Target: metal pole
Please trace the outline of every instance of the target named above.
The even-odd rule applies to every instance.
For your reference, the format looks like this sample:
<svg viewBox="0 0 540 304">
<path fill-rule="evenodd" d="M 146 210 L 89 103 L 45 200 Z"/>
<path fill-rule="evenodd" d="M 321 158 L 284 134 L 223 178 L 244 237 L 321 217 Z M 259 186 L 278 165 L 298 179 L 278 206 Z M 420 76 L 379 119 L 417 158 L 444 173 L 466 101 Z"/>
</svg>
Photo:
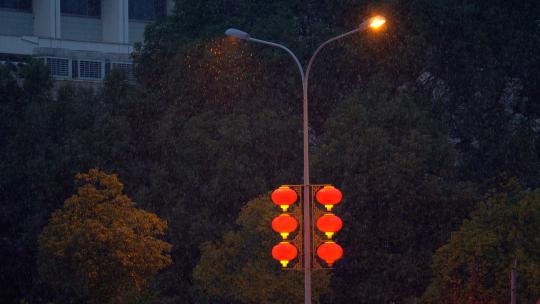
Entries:
<svg viewBox="0 0 540 304">
<path fill-rule="evenodd" d="M 306 77 L 303 82 L 303 143 L 304 175 L 304 204 L 303 208 L 304 228 L 304 277 L 305 304 L 311 304 L 312 297 L 311 296 L 311 225 L 311 218 L 310 194 L 309 158 L 309 138 L 308 115 L 308 83 Z"/>
<path fill-rule="evenodd" d="M 247 36 L 245 40 L 272 46 L 285 50 L 294 60 L 300 71 L 303 90 L 303 169 L 304 173 L 303 192 L 304 199 L 303 206 L 303 222 L 304 228 L 303 232 L 304 238 L 304 288 L 305 304 L 312 304 L 311 281 L 311 211 L 310 196 L 309 151 L 308 96 L 308 82 L 310 70 L 315 58 L 322 48 L 331 42 L 363 30 L 368 28 L 369 22 L 367 21 L 360 25 L 357 29 L 348 32 L 330 39 L 325 42 L 318 47 L 310 59 L 305 73 L 302 65 L 295 54 L 288 48 L 280 44 L 254 38 Z"/>
<path fill-rule="evenodd" d="M 305 304 L 311 304 L 312 299 L 311 286 L 311 215 L 310 194 L 309 155 L 309 147 L 308 100 L 308 95 L 309 73 L 314 60 L 318 53 L 324 46 L 333 41 L 356 32 L 360 30 L 357 29 L 331 39 L 319 46 L 313 54 L 309 61 L 303 81 L 303 143 L 304 175 L 304 204 L 303 208 L 304 228 L 304 269 L 305 279 L 304 277 Z"/>
<path fill-rule="evenodd" d="M 517 265 L 518 261 L 517 256 L 514 261 L 511 273 L 511 304 L 516 304 L 517 302 Z"/>
</svg>

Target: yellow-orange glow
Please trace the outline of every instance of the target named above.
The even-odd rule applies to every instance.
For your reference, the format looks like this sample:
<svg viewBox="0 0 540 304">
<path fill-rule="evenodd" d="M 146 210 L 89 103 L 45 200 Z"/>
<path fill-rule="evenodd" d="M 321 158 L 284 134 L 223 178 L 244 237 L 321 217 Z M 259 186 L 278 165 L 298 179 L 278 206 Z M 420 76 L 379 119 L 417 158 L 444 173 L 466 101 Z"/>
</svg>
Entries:
<svg viewBox="0 0 540 304">
<path fill-rule="evenodd" d="M 323 205 L 326 207 L 327 211 L 331 211 L 334 205 Z"/>
<path fill-rule="evenodd" d="M 386 19 L 385 18 L 380 16 L 376 16 L 371 19 L 369 26 L 370 27 L 373 29 L 377 29 L 379 28 L 386 23 Z"/>
<path fill-rule="evenodd" d="M 326 235 L 328 239 L 331 239 L 334 234 L 334 232 L 325 232 L 325 236 Z"/>
</svg>

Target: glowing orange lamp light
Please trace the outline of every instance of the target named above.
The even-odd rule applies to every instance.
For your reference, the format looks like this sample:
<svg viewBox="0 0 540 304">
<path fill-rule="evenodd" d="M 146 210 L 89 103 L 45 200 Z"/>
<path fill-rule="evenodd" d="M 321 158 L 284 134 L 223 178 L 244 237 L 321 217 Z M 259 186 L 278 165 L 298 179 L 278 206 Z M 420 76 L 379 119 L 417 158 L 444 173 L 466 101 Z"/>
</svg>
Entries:
<svg viewBox="0 0 540 304">
<path fill-rule="evenodd" d="M 334 242 L 330 241 L 328 241 L 319 246 L 317 250 L 317 255 L 323 260 L 331 267 L 334 263 L 336 261 L 340 259 L 343 255 L 343 250 L 341 246 Z"/>
<path fill-rule="evenodd" d="M 342 199 L 342 195 L 341 191 L 334 187 L 329 185 L 325 186 L 316 193 L 316 198 L 318 202 L 322 204 L 326 207 L 327 211 L 331 211 L 334 206 L 340 203 Z"/>
<path fill-rule="evenodd" d="M 298 226 L 298 223 L 296 219 L 288 214 L 282 214 L 272 220 L 272 227 L 274 231 L 280 233 L 280 234 L 284 240 L 287 239 L 288 235 L 292 232 L 296 230 Z"/>
<path fill-rule="evenodd" d="M 280 243 L 274 246 L 272 250 L 272 255 L 274 259 L 279 260 L 283 268 L 286 268 L 289 262 L 297 257 L 298 251 L 296 247 L 288 242 L 280 242 Z"/>
<path fill-rule="evenodd" d="M 372 18 L 371 18 L 369 22 L 369 27 L 375 30 L 379 29 L 382 26 L 386 23 L 386 19 L 384 17 L 380 16 L 376 16 Z"/>
<path fill-rule="evenodd" d="M 280 206 L 282 208 L 283 212 L 286 212 L 290 205 L 294 204 L 297 201 L 298 197 L 297 192 L 292 189 L 286 186 L 282 186 L 275 190 L 274 190 L 271 196 L 273 203 Z"/>
<path fill-rule="evenodd" d="M 331 213 L 327 213 L 319 218 L 316 223 L 317 228 L 326 235 L 328 239 L 331 239 L 333 235 L 337 232 L 341 230 L 343 223 L 341 219 L 337 216 Z"/>
</svg>

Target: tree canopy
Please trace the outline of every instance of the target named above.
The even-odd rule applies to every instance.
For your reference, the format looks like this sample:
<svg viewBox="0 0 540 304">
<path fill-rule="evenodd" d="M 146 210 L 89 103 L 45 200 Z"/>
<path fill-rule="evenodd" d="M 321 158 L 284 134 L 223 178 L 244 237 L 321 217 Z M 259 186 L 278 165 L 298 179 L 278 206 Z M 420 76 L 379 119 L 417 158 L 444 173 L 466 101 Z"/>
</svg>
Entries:
<svg viewBox="0 0 540 304">
<path fill-rule="evenodd" d="M 423 297 L 424 303 L 508 303 L 510 299 L 510 273 L 517 258 L 518 263 L 517 271 L 519 302 L 524 303 L 533 303 L 540 298 L 540 268 L 538 238 L 540 234 L 540 189 L 527 192 L 520 191 L 514 186 L 510 191 L 495 193 L 480 203 L 471 215 L 451 237 L 448 243 L 437 250 L 433 262 L 434 278 Z"/>
<path fill-rule="evenodd" d="M 331 183 L 343 190 L 345 200 L 336 212 L 343 215 L 344 229 L 338 238 L 345 251 L 344 260 L 337 264 L 321 302 L 348 303 L 353 299 L 358 303 L 415 302 L 429 286 L 437 286 L 442 267 L 431 268 L 433 253 L 451 239 L 451 235 L 488 192 L 513 176 L 523 189 L 536 189 L 540 183 L 539 157 L 540 36 L 539 1 L 435 0 L 334 1 L 296 0 L 205 1 L 177 0 L 174 12 L 146 27 L 145 40 L 133 53 L 137 81 L 131 82 L 115 72 L 99 88 L 54 84 L 42 62 L 30 61 L 16 73 L 0 64 L 0 240 L 2 263 L 0 302 L 17 303 L 23 299 L 35 304 L 53 301 L 52 290 L 38 279 L 38 236 L 52 214 L 74 190 L 73 175 L 95 168 L 117 173 L 125 183 L 125 192 L 141 207 L 168 222 L 163 238 L 171 245 L 172 264 L 148 281 L 144 300 L 148 303 L 194 303 L 210 300 L 248 302 L 253 298 L 272 301 L 264 290 L 243 299 L 226 292 L 241 282 L 234 276 L 208 299 L 199 289 L 217 281 L 218 271 L 233 269 L 245 274 L 244 266 L 261 267 L 272 259 L 264 254 L 264 260 L 229 260 L 228 268 L 214 269 L 205 278 L 196 269 L 241 252 L 239 237 L 254 240 L 253 224 L 244 224 L 246 210 L 252 210 L 254 219 L 266 213 L 247 203 L 281 184 L 302 183 L 302 110 L 300 77 L 290 57 L 279 49 L 224 38 L 223 31 L 233 26 L 249 32 L 252 36 L 288 45 L 305 63 L 319 43 L 354 28 L 372 14 L 383 14 L 389 19 L 385 30 L 350 36 L 325 48 L 316 59 L 310 78 L 310 137 L 312 182 Z M 491 293 L 499 287 L 485 283 Z M 276 272 L 267 273 L 269 282 Z M 211 249 L 221 254 L 212 257 Z"/>
<path fill-rule="evenodd" d="M 53 213 L 49 222 L 39 237 L 39 268 L 42 279 L 53 287 L 62 301 L 74 301 L 88 303 L 135 303 L 138 295 L 148 286 L 149 280 L 160 270 L 171 264 L 170 252 L 171 244 L 155 238 L 165 234 L 168 225 L 154 214 L 134 207 L 134 203 L 123 193 L 123 186 L 115 175 L 110 175 L 92 168 L 88 173 L 78 174 L 75 179 L 81 183 L 77 193 L 66 200 L 63 207 Z"/>
<path fill-rule="evenodd" d="M 272 259 L 271 254 L 272 247 L 280 241 L 280 237 L 271 228 L 269 224 L 279 211 L 270 199 L 268 194 L 249 201 L 242 209 L 237 220 L 239 229 L 234 231 L 225 231 L 222 238 L 216 242 L 206 242 L 201 245 L 201 258 L 194 270 L 194 278 L 203 294 L 209 297 L 211 303 L 219 302 L 228 303 L 236 302 L 241 303 L 299 303 L 303 302 L 304 293 L 303 272 L 291 270 L 285 271 L 281 270 L 278 262 Z M 329 292 L 328 288 L 330 276 L 329 272 L 321 270 L 313 273 L 313 299 L 317 304 L 321 295 Z"/>
</svg>

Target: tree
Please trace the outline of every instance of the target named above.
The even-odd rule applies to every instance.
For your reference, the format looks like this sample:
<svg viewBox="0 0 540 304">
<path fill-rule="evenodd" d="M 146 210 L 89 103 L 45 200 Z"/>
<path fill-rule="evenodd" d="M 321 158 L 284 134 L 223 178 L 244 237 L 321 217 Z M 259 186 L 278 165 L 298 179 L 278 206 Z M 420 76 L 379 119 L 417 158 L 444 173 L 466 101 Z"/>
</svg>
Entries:
<svg viewBox="0 0 540 304">
<path fill-rule="evenodd" d="M 50 203 L 56 199 L 62 185 L 54 178 L 66 168 L 57 163 L 58 143 L 53 138 L 50 126 L 51 116 L 54 106 L 50 91 L 52 83 L 46 66 L 38 61 L 31 60 L 16 74 L 7 70 L 4 65 L 0 65 L 0 189 L 1 210 L 0 217 L 2 247 L 6 249 L 2 251 L 3 270 L 0 278 L 3 288 L 0 292 L 0 302 L 16 302 L 22 295 L 28 296 L 36 286 L 35 256 L 36 248 L 35 244 L 36 238 L 51 210 Z M 20 82 L 14 76 L 24 77 Z"/>
<path fill-rule="evenodd" d="M 325 126 L 325 131 L 315 144 L 313 163 L 314 182 L 334 184 L 344 192 L 344 200 L 336 212 L 343 215 L 344 229 L 337 236 L 345 251 L 344 261 L 337 266 L 333 281 L 333 303 L 388 303 L 392 302 L 413 303 L 416 297 L 421 295 L 428 283 L 431 275 L 429 267 L 433 251 L 445 242 L 451 231 L 455 229 L 472 206 L 473 187 L 456 179 L 455 172 L 454 151 L 443 128 L 432 116 L 429 100 L 410 85 L 404 85 L 397 91 L 387 77 L 381 75 L 372 80 L 363 93 L 357 93 L 338 105 Z"/>
<path fill-rule="evenodd" d="M 61 300 L 89 303 L 132 303 L 148 285 L 149 281 L 160 270 L 171 264 L 170 251 L 172 245 L 155 238 L 166 233 L 167 224 L 154 214 L 136 208 L 130 198 L 123 194 L 123 185 L 115 175 L 109 175 L 96 169 L 91 169 L 88 173 L 77 174 L 76 179 L 81 185 L 76 194 L 66 200 L 63 207 L 53 213 L 48 224 L 39 237 L 39 253 L 38 262 L 41 278 L 52 286 Z"/>
<path fill-rule="evenodd" d="M 22 103 L 23 90 L 19 87 L 13 74 L 2 64 L 0 64 L 0 160 L 0 203 L 0 259 L 2 262 L 2 272 L 0 275 L 0 285 L 4 287 L 0 291 L 0 302 L 9 302 L 14 298 L 18 296 L 19 290 L 18 281 L 21 270 L 18 266 L 24 265 L 18 263 L 18 239 L 14 232 L 17 231 L 16 226 L 21 214 L 20 210 L 14 198 L 16 197 L 9 192 L 10 188 L 17 184 L 14 177 L 16 173 L 11 163 L 6 161 L 13 150 L 14 145 L 13 140 L 17 130 L 13 128 L 20 118 L 20 110 Z"/>
<path fill-rule="evenodd" d="M 456 143 L 456 148 L 460 153 L 458 158 L 461 168 L 461 178 L 472 180 L 483 185 L 485 191 L 500 184 L 502 173 L 517 177 L 522 184 L 533 188 L 539 187 L 539 151 L 538 138 L 540 110 L 538 101 L 540 97 L 540 54 L 537 50 L 540 40 L 537 17 L 540 13 L 540 4 L 536 1 L 492 1 L 480 0 L 468 1 L 458 0 L 446 1 L 416 0 L 408 2 L 410 23 L 409 34 L 405 34 L 413 50 L 411 59 L 422 67 L 417 76 L 427 72 L 434 77 L 432 84 L 438 83 L 432 92 L 440 97 L 433 99 L 439 113 L 439 119 L 448 125 L 450 134 Z"/>
<path fill-rule="evenodd" d="M 279 213 L 267 195 L 256 198 L 250 201 L 243 207 L 237 220 L 238 230 L 224 232 L 221 240 L 215 242 L 209 241 L 201 244 L 201 258 L 194 271 L 194 275 L 198 288 L 209 297 L 210 302 L 229 303 L 303 303 L 303 273 L 296 271 L 282 271 L 278 262 L 272 259 L 271 252 L 273 246 L 279 242 L 279 235 L 272 231 L 270 224 L 274 216 L 278 215 Z M 330 276 L 326 271 L 313 272 L 313 297 L 315 302 L 319 301 L 320 295 L 328 292 L 328 288 Z"/>
<path fill-rule="evenodd" d="M 494 303 L 508 303 L 510 298 L 510 273 L 517 257 L 518 263 L 518 299 L 520 303 L 534 303 L 540 296 L 540 247 L 537 242 L 540 231 L 540 188 L 527 192 L 520 191 L 518 187 L 512 186 L 506 191 L 492 194 L 478 205 L 476 209 L 452 236 L 448 243 L 438 249 L 434 257 L 433 266 L 434 277 L 423 298 L 423 303 Z"/>
</svg>

